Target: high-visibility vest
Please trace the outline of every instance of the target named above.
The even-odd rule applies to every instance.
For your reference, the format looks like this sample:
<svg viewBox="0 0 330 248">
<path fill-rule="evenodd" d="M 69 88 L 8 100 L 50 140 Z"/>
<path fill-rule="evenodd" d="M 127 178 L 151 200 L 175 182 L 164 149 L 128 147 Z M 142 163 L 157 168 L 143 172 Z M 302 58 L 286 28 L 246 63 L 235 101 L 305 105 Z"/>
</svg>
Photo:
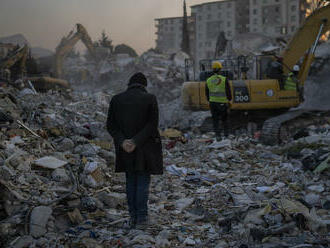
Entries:
<svg viewBox="0 0 330 248">
<path fill-rule="evenodd" d="M 206 83 L 209 90 L 209 101 L 212 102 L 224 103 L 228 103 L 228 100 L 226 94 L 226 79 L 224 76 L 218 75 L 214 75 L 209 78 L 208 78 Z"/>
<path fill-rule="evenodd" d="M 296 81 L 294 79 L 294 75 L 291 71 L 288 75 L 287 80 L 285 82 L 284 86 L 284 90 L 296 90 Z"/>
</svg>

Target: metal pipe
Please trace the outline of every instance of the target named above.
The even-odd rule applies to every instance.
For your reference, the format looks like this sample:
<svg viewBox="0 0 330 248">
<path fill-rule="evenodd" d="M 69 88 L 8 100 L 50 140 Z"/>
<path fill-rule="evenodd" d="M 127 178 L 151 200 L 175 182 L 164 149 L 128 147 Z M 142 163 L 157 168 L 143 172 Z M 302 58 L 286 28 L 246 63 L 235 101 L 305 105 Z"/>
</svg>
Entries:
<svg viewBox="0 0 330 248">
<path fill-rule="evenodd" d="M 324 26 L 326 22 L 326 20 L 324 20 L 321 25 L 319 31 L 319 32 L 315 41 L 312 47 L 312 54 L 314 54 L 316 49 L 317 45 L 318 42 L 320 37 L 321 37 Z"/>
</svg>

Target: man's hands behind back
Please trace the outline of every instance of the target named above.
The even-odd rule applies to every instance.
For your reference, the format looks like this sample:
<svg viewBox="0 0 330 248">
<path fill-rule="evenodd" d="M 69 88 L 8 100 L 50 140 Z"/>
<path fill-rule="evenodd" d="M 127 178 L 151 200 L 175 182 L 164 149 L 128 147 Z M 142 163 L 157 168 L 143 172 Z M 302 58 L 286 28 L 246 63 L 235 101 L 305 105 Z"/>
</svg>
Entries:
<svg viewBox="0 0 330 248">
<path fill-rule="evenodd" d="M 134 151 L 136 147 L 136 146 L 133 140 L 131 139 L 125 139 L 123 143 L 122 142 L 122 147 L 124 150 L 125 151 L 128 153 L 130 153 Z"/>
</svg>

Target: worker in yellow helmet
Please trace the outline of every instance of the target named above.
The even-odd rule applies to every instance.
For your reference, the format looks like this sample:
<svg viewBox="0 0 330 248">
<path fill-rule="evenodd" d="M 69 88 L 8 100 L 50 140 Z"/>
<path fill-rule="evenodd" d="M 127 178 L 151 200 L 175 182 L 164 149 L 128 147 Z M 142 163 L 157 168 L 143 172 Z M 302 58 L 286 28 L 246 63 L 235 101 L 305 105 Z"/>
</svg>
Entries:
<svg viewBox="0 0 330 248">
<path fill-rule="evenodd" d="M 229 101 L 232 99 L 229 84 L 227 78 L 221 75 L 222 64 L 218 61 L 214 61 L 212 64 L 213 75 L 207 79 L 206 84 L 205 91 L 208 102 L 209 100 L 210 109 L 212 116 L 213 122 L 213 126 L 216 137 L 217 140 L 221 140 L 221 132 L 219 127 L 219 123 L 220 119 L 221 119 L 225 137 L 227 137 L 229 133 L 228 120 L 228 113 L 227 115 L 228 105 Z"/>
</svg>

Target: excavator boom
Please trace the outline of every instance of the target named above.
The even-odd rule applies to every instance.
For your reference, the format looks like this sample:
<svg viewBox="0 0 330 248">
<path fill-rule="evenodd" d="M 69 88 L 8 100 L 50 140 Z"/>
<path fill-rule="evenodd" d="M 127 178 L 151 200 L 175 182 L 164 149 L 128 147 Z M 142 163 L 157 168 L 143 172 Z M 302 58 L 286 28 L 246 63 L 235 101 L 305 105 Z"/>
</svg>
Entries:
<svg viewBox="0 0 330 248">
<path fill-rule="evenodd" d="M 85 29 L 83 25 L 79 24 L 76 25 L 77 29 L 76 33 L 73 34 L 71 33 L 66 37 L 62 39 L 61 43 L 57 46 L 56 50 L 55 61 L 55 73 L 57 78 L 61 78 L 63 73 L 62 69 L 63 65 L 63 61 L 65 57 L 73 48 L 80 39 L 84 44 L 93 58 L 97 61 L 97 58 L 93 44 L 92 40 L 88 34 L 87 30 Z"/>
<path fill-rule="evenodd" d="M 284 74 L 287 74 L 293 67 L 308 50 L 312 48 L 313 44 L 318 41 L 319 31 L 321 36 L 330 29 L 330 5 L 328 5 L 316 10 L 308 17 L 306 19 L 304 23 L 295 34 L 291 39 L 287 47 L 282 54 L 284 67 Z M 308 74 L 310 66 L 306 64 L 305 68 L 301 68 L 304 70 L 307 70 L 307 73 L 302 71 L 300 75 L 304 74 Z M 302 76 L 301 80 L 302 82 L 304 78 Z M 309 52 L 312 53 L 312 51 Z"/>
</svg>

